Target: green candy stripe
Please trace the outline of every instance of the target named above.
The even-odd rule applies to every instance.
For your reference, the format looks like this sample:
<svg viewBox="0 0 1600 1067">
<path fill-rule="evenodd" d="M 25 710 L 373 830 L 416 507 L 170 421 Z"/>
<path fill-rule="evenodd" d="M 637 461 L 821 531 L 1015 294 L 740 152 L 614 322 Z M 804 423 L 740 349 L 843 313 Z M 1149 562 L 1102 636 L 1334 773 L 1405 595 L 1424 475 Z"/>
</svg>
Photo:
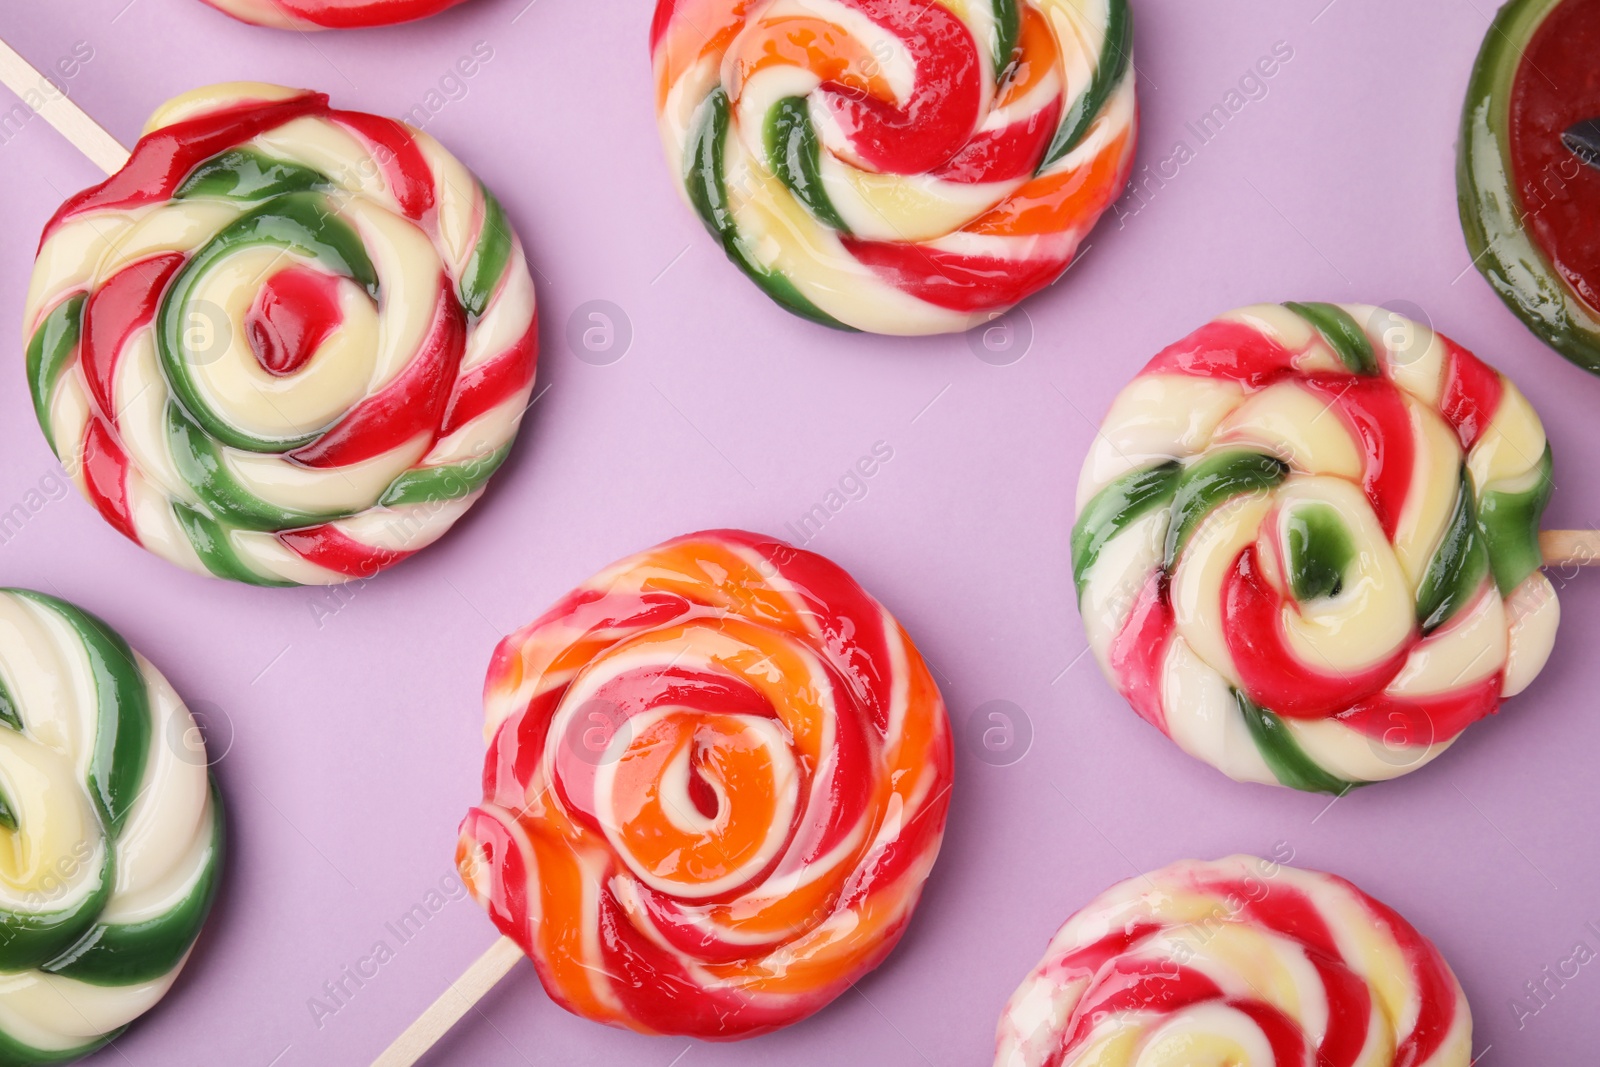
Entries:
<svg viewBox="0 0 1600 1067">
<path fill-rule="evenodd" d="M 1020 36 L 1021 22 L 1019 6 L 1016 0 L 992 0 L 993 17 L 996 29 L 993 60 L 997 87 L 1007 76 Z"/>
<path fill-rule="evenodd" d="M 741 244 L 723 177 L 725 145 L 730 123 L 730 107 L 726 91 L 718 86 L 701 106 L 686 154 L 685 187 L 690 200 L 705 226 L 721 243 L 727 256 L 771 298 L 794 314 L 820 324 L 843 330 L 855 331 L 812 304 L 782 273 L 765 270 L 749 258 Z"/>
<path fill-rule="evenodd" d="M 1282 718 L 1258 705 L 1236 688 L 1233 694 L 1241 715 L 1265 763 L 1282 785 L 1304 791 L 1338 795 L 1368 783 L 1343 779 L 1328 772 L 1309 757 L 1294 738 Z"/>
<path fill-rule="evenodd" d="M 2 679 L 0 679 L 0 724 L 20 732 L 24 729 L 23 723 L 14 698 Z"/>
<path fill-rule="evenodd" d="M 330 189 L 336 184 L 323 172 L 292 162 L 273 158 L 251 148 L 236 148 L 215 156 L 196 167 L 173 194 L 174 199 L 197 197 L 230 199 L 244 201 L 259 201 L 291 193 Z"/>
<path fill-rule="evenodd" d="M 18 589 L 14 593 L 53 612 L 71 626 L 81 642 L 95 682 L 97 705 L 96 743 L 88 774 L 89 786 L 111 838 L 115 839 L 121 832 L 145 775 L 153 719 L 144 678 L 134 653 L 125 640 L 97 617 L 52 596 Z"/>
<path fill-rule="evenodd" d="M 104 986 L 124 985 L 155 980 L 177 967 L 198 936 L 216 895 L 225 842 L 225 823 L 219 790 L 213 777 L 209 780 L 212 808 L 212 841 L 201 874 L 185 896 L 161 915 L 137 923 L 119 924 L 100 923 L 66 954 L 43 965 L 44 970 L 87 983 Z"/>
<path fill-rule="evenodd" d="M 316 438 L 315 432 L 287 440 L 262 438 L 238 429 L 209 407 L 193 377 L 182 338 L 187 306 L 195 289 L 210 269 L 227 256 L 249 245 L 272 245 L 318 261 L 326 270 L 348 277 L 364 287 L 375 301 L 379 298 L 377 274 L 354 228 L 337 217 L 325 197 L 315 193 L 292 193 L 277 198 L 230 223 L 192 257 L 173 279 L 157 314 L 155 335 L 161 360 L 174 393 L 190 415 L 207 434 L 226 445 L 253 451 L 279 453 L 289 451 Z"/>
<path fill-rule="evenodd" d="M 1416 596 L 1417 620 L 1424 633 L 1431 632 L 1447 622 L 1473 599 L 1491 570 L 1486 540 L 1479 528 L 1474 490 L 1470 473 L 1463 465 L 1456 504 L 1451 519 L 1419 586 Z"/>
<path fill-rule="evenodd" d="M 1513 488 L 1486 491 L 1479 503 L 1478 524 L 1487 548 L 1496 584 L 1503 597 L 1507 595 L 1543 565 L 1543 558 L 1539 543 L 1539 531 L 1543 514 L 1553 491 L 1551 451 L 1548 444 L 1539 464 L 1521 481 L 1527 483 Z"/>
<path fill-rule="evenodd" d="M 484 199 L 484 217 L 477 242 L 458 280 L 458 300 L 473 319 L 480 317 L 486 309 L 509 263 L 513 246 L 512 233 L 509 222 L 497 198 L 480 181 L 479 189 Z"/>
<path fill-rule="evenodd" d="M 1179 483 L 1183 468 L 1179 461 L 1174 460 L 1130 473 L 1101 489 L 1090 501 L 1075 525 L 1071 537 L 1074 580 L 1080 599 L 1083 594 L 1086 578 L 1104 547 L 1123 530 L 1153 509 L 1166 505 L 1172 498 Z"/>
<path fill-rule="evenodd" d="M 0 678 L 0 724 L 20 732 L 24 729 L 16 708 L 15 701 L 4 681 Z M 8 797 L 0 789 L 0 826 L 14 832 L 18 827 L 17 818 Z"/>
<path fill-rule="evenodd" d="M 1280 484 L 1289 473 L 1288 465 L 1274 456 L 1259 452 L 1242 450 L 1220 452 L 1206 457 L 1184 470 L 1175 490 L 1163 566 L 1170 573 L 1186 547 L 1188 540 L 1201 521 L 1223 503 L 1236 497 L 1266 491 Z"/>
<path fill-rule="evenodd" d="M 1084 138 L 1107 101 L 1120 84 L 1131 64 L 1132 38 L 1132 18 L 1127 0 L 1107 0 L 1107 25 L 1106 34 L 1090 85 L 1074 102 L 1061 121 L 1051 145 L 1038 169 L 1042 171 L 1074 149 Z"/>
<path fill-rule="evenodd" d="M 63 371 L 78 348 L 81 333 L 82 313 L 87 294 L 78 293 L 61 302 L 42 320 L 29 342 L 26 353 L 26 370 L 36 416 L 52 450 L 59 456 L 60 451 L 55 440 L 51 412 L 57 386 Z"/>
<path fill-rule="evenodd" d="M 84 940 L 109 902 L 115 887 L 114 864 L 110 842 L 106 842 L 105 864 L 94 876 L 97 880 L 89 891 L 71 907 L 51 912 L 17 912 L 0 910 L 0 969 L 10 972 L 24 971 L 41 967 Z"/>
<path fill-rule="evenodd" d="M 189 505 L 174 501 L 171 506 L 176 520 L 203 564 L 215 576 L 261 586 L 276 587 L 288 587 L 297 584 L 259 573 L 245 562 L 234 550 L 230 542 L 227 529 Z"/>
<path fill-rule="evenodd" d="M 511 447 L 508 443 L 487 456 L 460 464 L 407 471 L 394 480 L 378 501 L 379 506 L 393 507 L 458 499 L 469 495 L 482 486 L 507 458 Z"/>
<path fill-rule="evenodd" d="M 1356 374 L 1375 375 L 1379 372 L 1379 364 L 1371 342 L 1362 328 L 1349 313 L 1334 304 L 1317 302 L 1306 303 L 1287 302 L 1283 305 L 1314 326 L 1348 369 Z"/>
<path fill-rule="evenodd" d="M 243 528 L 271 531 L 313 525 L 345 513 L 317 514 L 282 508 L 261 499 L 240 484 L 224 464 L 222 450 L 186 413 L 180 405 L 169 402 L 167 409 L 169 447 L 177 469 L 204 504 L 212 516 Z"/>
<path fill-rule="evenodd" d="M 820 144 L 811 121 L 808 102 L 803 96 L 780 99 L 770 110 L 765 121 L 764 140 L 771 169 L 804 207 L 821 223 L 845 234 L 851 231 L 832 203 L 822 182 L 820 164 Z"/>
<path fill-rule="evenodd" d="M 1337 596 L 1343 588 L 1344 576 L 1357 557 L 1356 547 L 1339 513 L 1331 506 L 1316 504 L 1296 508 L 1287 518 L 1287 565 L 1291 589 L 1296 600 L 1303 603 L 1320 598 Z"/>
<path fill-rule="evenodd" d="M 126 1030 L 124 1026 L 102 1035 L 86 1044 L 63 1050 L 46 1050 L 27 1045 L 0 1031 L 0 1067 L 44 1067 L 48 1065 L 69 1063 L 83 1058 L 118 1038 Z"/>
</svg>

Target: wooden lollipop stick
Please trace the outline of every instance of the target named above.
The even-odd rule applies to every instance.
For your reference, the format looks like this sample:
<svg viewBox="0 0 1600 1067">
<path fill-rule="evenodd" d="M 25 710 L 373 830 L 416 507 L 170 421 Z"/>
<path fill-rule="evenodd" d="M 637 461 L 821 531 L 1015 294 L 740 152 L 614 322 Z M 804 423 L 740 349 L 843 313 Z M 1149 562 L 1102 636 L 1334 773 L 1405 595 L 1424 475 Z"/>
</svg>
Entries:
<svg viewBox="0 0 1600 1067">
<path fill-rule="evenodd" d="M 524 956 L 520 948 L 511 938 L 501 937 L 481 956 L 443 993 L 372 1063 L 371 1067 L 411 1067 L 482 997 Z"/>
<path fill-rule="evenodd" d="M 64 94 L 59 88 L 36 69 L 4 41 L 0 39 L 0 81 L 20 98 L 24 104 L 40 115 L 91 161 L 109 175 L 121 169 L 129 159 L 129 151 Z"/>
<path fill-rule="evenodd" d="M 1540 533 L 1540 544 L 1545 566 L 1587 566 L 1600 565 L 1600 531 L 1588 530 L 1547 530 Z"/>
</svg>

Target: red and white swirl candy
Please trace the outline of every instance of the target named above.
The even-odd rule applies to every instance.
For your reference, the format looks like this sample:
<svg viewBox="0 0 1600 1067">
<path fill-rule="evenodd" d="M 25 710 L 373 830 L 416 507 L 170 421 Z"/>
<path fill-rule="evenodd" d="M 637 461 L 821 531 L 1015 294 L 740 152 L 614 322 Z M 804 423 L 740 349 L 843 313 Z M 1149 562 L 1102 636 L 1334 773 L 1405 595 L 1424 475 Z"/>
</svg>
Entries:
<svg viewBox="0 0 1600 1067">
<path fill-rule="evenodd" d="M 892 334 L 958 332 L 984 322 L 1056 280 L 1071 262 L 1086 234 L 1124 187 L 1132 165 L 1137 127 L 1130 15 L 1126 0 L 658 0 L 651 41 L 658 117 L 669 161 L 689 202 L 735 264 L 785 309 L 828 325 Z"/>
<path fill-rule="evenodd" d="M 611 566 L 500 645 L 486 681 L 488 751 L 483 802 L 463 822 L 457 861 L 466 883 L 500 929 L 531 957 L 550 996 L 577 1015 L 640 1031 L 733 1040 L 788 1025 L 822 1008 L 883 959 L 904 931 L 941 844 L 952 773 L 951 742 L 942 698 L 922 659 L 898 623 L 840 568 L 821 557 L 751 533 L 717 530 L 679 538 Z"/>
<path fill-rule="evenodd" d="M 305 31 L 329 29 L 347 29 L 396 24 L 428 17 L 461 3 L 465 0 L 202 0 L 207 4 L 241 21 L 267 27 Z"/>
<path fill-rule="evenodd" d="M 1464 993 L 1439 951 L 1395 911 L 1338 877 L 1243 855 L 1212 862 L 1183 861 L 1111 887 L 1067 921 L 1007 1005 L 998 1026 L 995 1067 L 1468 1067 L 1471 1060 L 1471 1015 Z"/>
<path fill-rule="evenodd" d="M 29 379 L 39 422 L 72 478 L 107 521 L 129 538 L 190 570 L 257 584 L 328 584 L 369 577 L 437 539 L 470 507 L 509 451 L 533 386 L 537 351 L 535 295 L 520 245 L 495 197 L 433 138 L 395 120 L 332 108 L 322 94 L 251 82 L 198 89 L 161 107 L 120 173 L 66 201 L 44 231 L 23 315 Z"/>
</svg>

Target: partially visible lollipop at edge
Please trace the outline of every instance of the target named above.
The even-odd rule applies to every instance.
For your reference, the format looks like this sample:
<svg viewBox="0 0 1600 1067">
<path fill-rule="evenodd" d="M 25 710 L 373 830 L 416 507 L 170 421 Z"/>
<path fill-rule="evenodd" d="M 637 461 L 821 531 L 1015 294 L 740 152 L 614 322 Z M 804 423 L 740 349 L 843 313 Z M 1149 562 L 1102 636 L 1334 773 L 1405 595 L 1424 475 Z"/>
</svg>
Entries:
<svg viewBox="0 0 1600 1067">
<path fill-rule="evenodd" d="M 195 720 L 161 674 L 101 620 L 57 598 L 25 590 L 0 590 L 0 931 L 0 1066 L 17 1067 L 68 1062 L 92 1053 L 157 1004 L 177 979 L 210 911 L 222 870 L 224 818 Z"/>
<path fill-rule="evenodd" d="M 1523 324 L 1562 354 L 1591 372 L 1600 373 L 1600 79 L 1595 47 L 1600 40 L 1600 5 L 1590 0 L 1510 0 L 1500 9 L 1485 36 L 1468 85 L 1458 141 L 1457 187 L 1460 216 L 1471 262 Z"/>
<path fill-rule="evenodd" d="M 455 6 L 465 0 L 201 0 L 211 6 L 241 21 L 267 27 L 303 31 L 362 28 L 398 24 L 428 17 Z"/>
<path fill-rule="evenodd" d="M 1246 855 L 1211 862 L 1183 861 L 1119 883 L 1097 897 L 1061 926 L 1039 963 L 1012 996 L 999 1022 L 994 1067 L 1172 1067 L 1315 1064 L 1323 1067 L 1469 1067 L 1472 1017 L 1461 987 L 1437 948 L 1395 911 L 1339 877 Z"/>
<path fill-rule="evenodd" d="M 1119 195 L 1131 171 L 1137 131 L 1131 14 L 1126 0 L 1061 0 L 952 4 L 875 0 L 756 0 L 659 0 L 651 36 L 658 117 L 669 163 L 687 200 L 735 264 L 783 308 L 826 325 L 889 334 L 958 332 L 983 323 L 1052 283 L 1066 270 L 1098 218 Z"/>
</svg>

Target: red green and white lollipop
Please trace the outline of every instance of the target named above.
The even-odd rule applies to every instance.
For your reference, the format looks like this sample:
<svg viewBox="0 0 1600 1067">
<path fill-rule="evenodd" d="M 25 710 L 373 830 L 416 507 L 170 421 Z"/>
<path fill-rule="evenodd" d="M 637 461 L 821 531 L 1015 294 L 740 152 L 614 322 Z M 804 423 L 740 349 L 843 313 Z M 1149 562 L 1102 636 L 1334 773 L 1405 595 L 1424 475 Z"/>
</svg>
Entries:
<svg viewBox="0 0 1600 1067">
<path fill-rule="evenodd" d="M 1139 714 L 1191 753 L 1237 779 L 1332 793 L 1413 771 L 1437 756 L 1467 728 L 1534 681 L 1550 654 L 1560 613 L 1554 589 L 1542 573 L 1539 522 L 1553 487 L 1550 450 L 1536 412 L 1511 382 L 1442 334 L 1380 308 L 1354 305 L 1260 305 L 1224 315 L 1159 353 L 1114 401 L 1082 470 L 1072 548 L 1080 608 L 1091 646 L 1108 677 Z"/>
<path fill-rule="evenodd" d="M 159 108 L 126 164 L 106 181 L 67 200 L 44 230 L 24 313 L 28 376 L 40 425 L 77 486 L 116 530 L 175 563 L 200 573 L 263 585 L 328 584 L 371 576 L 431 543 L 473 504 L 511 447 L 534 382 L 537 342 L 534 288 L 517 238 L 493 194 L 431 137 L 395 120 L 331 108 L 325 95 L 252 82 L 197 89 Z"/>
<path fill-rule="evenodd" d="M 1397 912 L 1340 877 L 1246 855 L 1211 862 L 1181 861 L 1112 886 L 1069 919 L 1006 1006 L 997 1030 L 996 1067 L 1389 1067 L 1470 1067 L 1472 1024 L 1470 1008 L 1455 975 L 1434 945 Z"/>
</svg>

